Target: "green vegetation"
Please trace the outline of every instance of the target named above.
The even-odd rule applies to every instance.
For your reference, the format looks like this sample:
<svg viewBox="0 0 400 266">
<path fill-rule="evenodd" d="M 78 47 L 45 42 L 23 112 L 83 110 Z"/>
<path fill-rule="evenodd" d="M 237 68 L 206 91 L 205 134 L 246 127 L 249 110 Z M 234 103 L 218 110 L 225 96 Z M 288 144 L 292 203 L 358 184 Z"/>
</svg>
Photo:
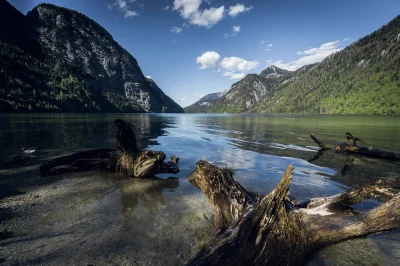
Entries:
<svg viewBox="0 0 400 266">
<path fill-rule="evenodd" d="M 400 114 L 400 38 L 398 34 L 400 27 L 400 15 L 385 26 L 348 47 L 342 51 L 328 57 L 321 63 L 307 70 L 297 74 L 297 78 L 291 81 L 282 82 L 277 87 L 274 96 L 270 98 L 266 98 L 251 110 L 255 112 L 280 113 L 311 113 L 334 114 Z"/>
<path fill-rule="evenodd" d="M 240 112 L 263 113 L 339 114 L 400 114 L 400 15 L 380 29 L 352 44 L 343 50 L 329 56 L 320 63 L 303 67 L 294 72 L 289 73 L 275 67 L 266 69 L 258 75 L 249 75 L 233 85 L 227 95 L 232 94 L 229 98 L 225 97 L 212 101 L 206 106 L 201 106 L 197 103 L 184 109 L 189 112 L 240 113 Z M 263 83 L 267 91 L 257 102 L 254 101 L 255 81 Z M 262 79 L 273 73 L 284 75 L 276 79 L 264 83 Z"/>
<path fill-rule="evenodd" d="M 86 85 L 74 75 L 65 71 L 60 73 L 15 46 L 9 45 L 0 41 L 0 111 L 5 112 L 21 111 L 19 112 L 36 111 L 69 112 L 144 112 L 138 105 L 128 101 L 121 95 L 109 92 L 100 92 L 94 93 L 95 90 Z"/>
</svg>

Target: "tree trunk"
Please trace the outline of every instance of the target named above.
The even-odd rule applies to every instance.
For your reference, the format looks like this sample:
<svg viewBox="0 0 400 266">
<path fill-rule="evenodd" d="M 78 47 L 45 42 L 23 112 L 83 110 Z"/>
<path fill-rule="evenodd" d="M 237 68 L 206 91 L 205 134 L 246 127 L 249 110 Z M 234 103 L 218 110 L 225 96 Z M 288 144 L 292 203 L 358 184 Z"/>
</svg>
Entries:
<svg viewBox="0 0 400 266">
<path fill-rule="evenodd" d="M 395 195 L 390 192 L 390 188 L 400 188 L 400 178 L 386 179 L 382 178 L 370 179 L 340 194 L 327 198 L 315 198 L 303 203 L 294 204 L 287 196 L 292 177 L 293 166 L 289 165 L 280 182 L 272 192 L 265 196 L 250 194 L 234 180 L 231 171 L 214 166 L 205 161 L 199 161 L 195 169 L 189 177 L 189 181 L 200 188 L 205 194 L 213 206 L 217 231 L 209 241 L 187 265 L 302 265 L 305 257 L 309 252 L 324 246 L 350 237 L 364 235 L 400 227 L 400 195 Z M 388 200 L 366 213 L 359 213 L 349 206 L 372 197 L 384 197 Z"/>
<path fill-rule="evenodd" d="M 81 171 L 86 170 L 97 169 L 102 168 L 107 169 L 111 155 L 116 151 L 112 149 L 98 149 L 94 150 L 85 151 L 77 153 L 70 155 L 60 157 L 43 164 L 39 168 L 41 174 L 46 175 L 53 175 L 68 172 Z"/>
<path fill-rule="evenodd" d="M 57 158 L 46 163 L 40 166 L 40 172 L 44 175 L 52 175 L 70 172 L 98 169 L 108 169 L 112 171 L 122 171 L 126 172 L 131 176 L 137 178 L 143 178 L 152 177 L 158 173 L 175 173 L 179 172 L 178 163 L 180 159 L 175 156 L 171 156 L 169 162 L 164 162 L 166 155 L 161 151 L 151 151 L 147 150 L 141 151 L 137 148 L 136 138 L 133 125 L 120 119 L 118 119 L 114 122 L 118 129 L 116 136 L 117 149 L 100 149 L 81 152 L 70 155 Z"/>
</svg>

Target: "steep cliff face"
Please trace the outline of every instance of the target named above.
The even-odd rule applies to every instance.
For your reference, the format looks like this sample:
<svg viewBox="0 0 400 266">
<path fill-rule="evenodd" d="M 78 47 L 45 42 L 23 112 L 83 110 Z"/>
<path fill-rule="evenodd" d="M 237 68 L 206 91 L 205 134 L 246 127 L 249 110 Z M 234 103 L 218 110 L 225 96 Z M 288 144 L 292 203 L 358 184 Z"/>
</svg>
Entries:
<svg viewBox="0 0 400 266">
<path fill-rule="evenodd" d="M 153 109 L 158 110 L 157 112 L 179 113 L 183 113 L 184 112 L 183 108 L 171 99 L 170 97 L 163 93 L 163 92 L 154 81 L 150 78 L 146 78 L 148 84 L 151 89 L 151 90 L 153 97 L 150 97 L 150 105 Z"/>
<path fill-rule="evenodd" d="M 249 74 L 241 80 L 233 84 L 229 90 L 227 91 L 207 95 L 194 104 L 185 108 L 185 112 L 192 113 L 235 113 L 250 112 L 251 109 L 261 101 L 267 99 L 271 98 L 274 92 L 276 84 L 277 84 L 292 74 L 292 72 L 287 70 L 281 69 L 273 65 L 270 65 L 258 75 L 256 74 Z"/>
<path fill-rule="evenodd" d="M 154 82 L 145 78 L 135 58 L 119 45 L 105 29 L 95 22 L 79 12 L 49 4 L 42 4 L 36 7 L 25 16 L 12 16 L 17 22 L 24 18 L 22 36 L 12 39 L 22 39 L 26 42 L 36 43 L 39 47 L 33 52 L 18 42 L 11 42 L 5 38 L 1 39 L 10 44 L 14 44 L 51 68 L 52 72 L 63 77 L 71 75 L 77 78 L 94 93 L 111 94 L 138 106 L 146 112 L 161 112 L 162 110 L 170 112 L 183 112 L 182 108 L 166 95 L 162 91 Z"/>
<path fill-rule="evenodd" d="M 272 88 L 275 83 L 275 79 L 268 79 L 256 74 L 250 74 L 238 82 L 232 85 L 230 90 L 222 97 L 218 101 L 212 108 L 212 112 L 219 112 L 238 113 L 245 112 L 250 109 L 253 105 L 257 103 L 262 99 L 272 94 Z"/>
</svg>

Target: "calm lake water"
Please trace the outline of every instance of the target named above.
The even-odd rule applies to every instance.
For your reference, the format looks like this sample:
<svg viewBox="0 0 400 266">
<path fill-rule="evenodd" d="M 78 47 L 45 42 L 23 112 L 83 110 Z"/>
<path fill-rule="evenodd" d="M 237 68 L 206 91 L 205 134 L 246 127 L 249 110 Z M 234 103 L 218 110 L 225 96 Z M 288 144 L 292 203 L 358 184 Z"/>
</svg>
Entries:
<svg viewBox="0 0 400 266">
<path fill-rule="evenodd" d="M 368 145 L 400 153 L 400 116 L 270 115 L 127 114 L 1 114 L 0 119 L 0 164 L 20 153 L 21 147 L 33 147 L 40 145 L 41 153 L 30 160 L 27 167 L 17 170 L 0 169 L 1 198 L 4 198 L 30 191 L 54 181 L 39 175 L 36 167 L 50 158 L 86 149 L 99 148 L 114 148 L 116 128 L 112 122 L 118 117 L 134 124 L 140 147 L 155 150 L 162 150 L 169 156 L 174 154 L 180 158 L 179 182 L 172 184 L 143 184 L 108 173 L 89 172 L 73 176 L 83 175 L 82 179 L 97 176 L 104 184 L 98 193 L 87 192 L 88 201 L 82 202 L 72 197 L 68 198 L 69 208 L 88 208 L 94 204 L 105 204 L 107 209 L 92 211 L 91 215 L 96 221 L 88 220 L 75 228 L 86 236 L 79 238 L 73 234 L 73 240 L 65 239 L 66 243 L 79 241 L 86 243 L 91 234 L 89 224 L 94 222 L 99 230 L 113 231 L 115 244 L 106 244 L 100 232 L 92 233 L 100 240 L 92 240 L 98 249 L 104 248 L 111 254 L 106 258 L 114 263 L 118 254 L 125 254 L 127 262 L 133 262 L 129 256 L 136 256 L 136 262 L 153 260 L 153 264 L 181 264 L 191 257 L 208 237 L 212 229 L 204 215 L 210 218 L 211 210 L 205 198 L 198 189 L 190 185 L 187 178 L 198 160 L 205 160 L 220 166 L 228 166 L 236 169 L 236 178 L 247 190 L 260 193 L 269 193 L 279 181 L 288 164 L 293 164 L 295 168 L 289 196 L 296 200 L 333 195 L 365 179 L 400 173 L 400 164 L 389 161 L 337 154 L 329 151 L 319 158 L 312 160 L 319 149 L 309 136 L 312 132 L 329 146 L 344 140 L 346 131 L 358 136 Z M 308 261 L 312 265 L 396 265 L 400 259 L 400 232 L 396 230 L 378 235 L 348 240 L 320 250 Z M 8 264 L 19 263 L 25 259 L 35 259 L 29 246 L 34 245 L 49 229 L 55 233 L 72 228 L 66 224 L 61 226 L 63 217 L 59 215 L 46 220 L 46 228 L 36 228 L 33 234 L 38 238 L 17 244 L 11 240 L 4 242 L 0 257 L 10 257 Z M 74 247 L 58 243 L 57 251 L 51 251 L 53 256 L 48 255 L 50 247 L 43 249 L 39 262 L 55 263 L 57 256 L 65 258 L 65 264 L 78 262 L 72 258 L 77 250 L 90 251 L 93 245 Z M 377 205 L 376 201 L 370 200 L 356 206 L 359 210 L 365 210 Z M 147 247 L 140 253 L 132 253 L 127 246 L 137 250 L 139 245 Z M 19 250 L 20 260 L 6 251 L 11 249 Z M 96 262 L 98 254 L 86 262 Z M 52 206 L 63 207 L 52 201 Z M 26 232 L 30 230 L 26 224 Z"/>
</svg>

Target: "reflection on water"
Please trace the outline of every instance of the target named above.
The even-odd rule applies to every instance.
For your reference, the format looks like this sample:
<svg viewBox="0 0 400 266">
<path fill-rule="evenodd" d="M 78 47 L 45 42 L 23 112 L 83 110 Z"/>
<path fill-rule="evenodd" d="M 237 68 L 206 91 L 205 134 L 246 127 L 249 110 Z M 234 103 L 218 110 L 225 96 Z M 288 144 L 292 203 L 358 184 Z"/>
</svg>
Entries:
<svg viewBox="0 0 400 266">
<path fill-rule="evenodd" d="M 135 211 L 140 202 L 149 212 L 154 213 L 163 205 L 165 205 L 165 201 L 162 194 L 165 191 L 173 192 L 179 185 L 179 179 L 175 178 L 163 179 L 131 179 L 120 183 L 118 187 L 121 193 L 122 213 L 125 218 L 129 218 L 134 215 Z"/>
<path fill-rule="evenodd" d="M 35 147 L 39 145 L 42 150 L 66 150 L 71 151 L 77 149 L 84 149 L 100 147 L 111 148 L 115 147 L 115 139 L 116 128 L 113 121 L 117 118 L 126 119 L 134 124 L 140 147 L 144 148 L 150 145 L 157 145 L 156 138 L 166 133 L 164 128 L 173 127 L 176 118 L 172 117 L 159 118 L 150 116 L 143 114 L 132 116 L 126 114 L 114 115 L 98 115 L 82 114 L 78 115 L 70 114 L 13 114 L 11 115 L 0 115 L 0 144 L 4 151 L 11 152 L 19 152 L 21 147 Z M 3 159 L 6 154 L 2 152 L 0 159 Z"/>
<path fill-rule="evenodd" d="M 295 168 L 291 190 L 291 197 L 298 200 L 331 195 L 339 192 L 365 179 L 380 176 L 387 176 L 393 173 L 400 174 L 399 163 L 382 160 L 337 154 L 332 151 L 318 153 L 318 148 L 308 135 L 313 134 L 332 147 L 336 142 L 345 140 L 345 131 L 350 132 L 359 137 L 368 145 L 400 153 L 400 117 L 291 115 L 208 115 L 88 114 L 43 114 L 19 115 L 0 115 L 0 144 L 4 152 L 0 156 L 0 163 L 19 152 L 21 147 L 34 147 L 41 144 L 43 154 L 31 161 L 31 166 L 20 170 L 0 170 L 0 185 L 7 185 L 10 191 L 16 191 L 44 181 L 35 171 L 35 166 L 49 158 L 77 150 L 91 148 L 113 148 L 116 129 L 112 122 L 117 118 L 122 118 L 134 124 L 140 147 L 163 151 L 169 156 L 174 154 L 180 157 L 180 172 L 176 176 L 179 180 L 119 180 L 108 179 L 111 191 L 117 189 L 119 196 L 115 204 L 121 207 L 120 215 L 123 230 L 131 231 L 135 228 L 135 234 L 146 232 L 147 236 L 154 234 L 153 229 L 161 233 L 168 225 L 184 223 L 188 226 L 194 220 L 197 227 L 205 227 L 205 221 L 198 219 L 203 215 L 195 211 L 199 204 L 207 204 L 197 189 L 188 184 L 186 178 L 194 168 L 197 160 L 204 159 L 221 166 L 229 166 L 236 169 L 236 178 L 248 190 L 260 193 L 268 193 L 276 186 L 288 164 L 293 164 Z M 311 260 L 311 265 L 357 265 L 365 255 L 363 263 L 367 265 L 387 265 L 398 260 L 400 252 L 400 232 L 392 231 L 388 240 L 388 234 L 346 241 L 326 248 L 318 252 Z M 181 245 L 179 249 L 187 259 L 194 249 L 183 249 Z M 175 245 L 167 240 L 161 240 L 167 245 Z M 173 213 L 186 217 L 184 221 Z M 365 205 L 374 206 L 376 201 Z M 170 175 L 160 175 L 162 179 Z M 191 232 L 198 230 L 191 227 Z M 158 221 L 161 216 L 163 222 Z"/>
</svg>

